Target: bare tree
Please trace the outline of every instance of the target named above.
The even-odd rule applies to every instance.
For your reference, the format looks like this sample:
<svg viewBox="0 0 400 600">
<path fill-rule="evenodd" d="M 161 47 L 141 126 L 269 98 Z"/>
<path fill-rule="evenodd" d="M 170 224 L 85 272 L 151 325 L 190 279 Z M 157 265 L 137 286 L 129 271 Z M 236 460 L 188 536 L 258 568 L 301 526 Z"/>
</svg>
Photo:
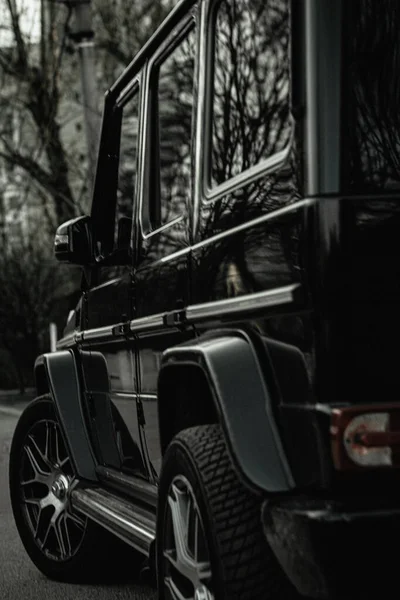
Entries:
<svg viewBox="0 0 400 600">
<path fill-rule="evenodd" d="M 77 271 L 73 274 L 57 266 L 52 256 L 52 248 L 46 244 L 38 245 L 36 236 L 26 237 L 21 230 L 18 244 L 16 238 L 17 234 L 14 230 L 13 240 L 0 252 L 0 286 L 2 290 L 2 296 L 0 304 L 0 347 L 8 353 L 17 374 L 19 386 L 22 393 L 26 384 L 32 383 L 32 369 L 35 358 L 41 353 L 49 350 L 48 330 L 49 322 L 54 320 L 61 325 L 65 320 L 71 298 L 71 292 L 77 287 L 74 281 L 80 275 Z"/>
<path fill-rule="evenodd" d="M 74 216 L 76 202 L 70 181 L 71 167 L 67 151 L 63 142 L 60 123 L 60 108 L 62 84 L 62 68 L 65 51 L 66 37 L 65 27 L 69 17 L 62 8 L 43 0 L 39 0 L 40 23 L 37 40 L 25 33 L 22 26 L 24 16 L 15 0 L 3 0 L 3 6 L 9 25 L 9 45 L 0 47 L 0 67 L 3 84 L 0 96 L 0 108 L 7 109 L 13 121 L 13 135 L 10 135 L 10 125 L 6 118 L 0 121 L 0 158 L 12 168 L 17 166 L 27 179 L 31 179 L 40 185 L 53 202 L 55 216 L 58 223 Z M 16 128 L 20 130 L 20 136 L 15 135 Z"/>
</svg>

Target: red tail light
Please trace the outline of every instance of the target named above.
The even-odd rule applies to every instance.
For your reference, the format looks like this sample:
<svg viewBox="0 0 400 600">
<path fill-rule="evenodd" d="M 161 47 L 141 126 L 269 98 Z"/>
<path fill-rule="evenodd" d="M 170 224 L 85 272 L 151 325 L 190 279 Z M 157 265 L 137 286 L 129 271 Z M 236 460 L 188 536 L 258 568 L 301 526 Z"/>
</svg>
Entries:
<svg viewBox="0 0 400 600">
<path fill-rule="evenodd" d="M 333 410 L 331 421 L 331 439 L 333 459 L 335 468 L 342 471 L 375 467 L 400 467 L 400 404 L 391 405 L 367 405 Z"/>
</svg>

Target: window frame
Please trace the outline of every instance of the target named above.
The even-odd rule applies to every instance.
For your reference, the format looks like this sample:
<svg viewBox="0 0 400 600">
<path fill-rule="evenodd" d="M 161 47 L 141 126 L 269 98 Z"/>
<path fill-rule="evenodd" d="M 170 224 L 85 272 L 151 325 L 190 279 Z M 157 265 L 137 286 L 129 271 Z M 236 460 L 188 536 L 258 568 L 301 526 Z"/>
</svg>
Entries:
<svg viewBox="0 0 400 600">
<path fill-rule="evenodd" d="M 290 87 L 289 93 L 291 128 L 289 141 L 283 149 L 264 159 L 240 173 L 220 184 L 212 185 L 211 162 L 212 158 L 213 142 L 212 135 L 213 119 L 215 48 L 216 23 L 219 7 L 224 0 L 205 0 L 205 25 L 202 29 L 206 31 L 206 39 L 204 44 L 202 61 L 205 68 L 204 85 L 199 84 L 204 97 L 198 102 L 204 106 L 204 118 L 202 130 L 202 137 L 204 141 L 202 154 L 201 193 L 202 202 L 207 205 L 221 199 L 233 191 L 245 186 L 261 176 L 276 172 L 285 165 L 292 149 L 295 135 L 295 122 L 291 110 L 291 94 L 292 82 L 291 71 L 289 67 Z M 291 13 L 291 1 L 287 0 L 289 8 L 289 61 L 291 61 L 291 53 L 290 49 L 292 40 Z"/>
<path fill-rule="evenodd" d="M 143 110 L 143 156 L 142 191 L 139 208 L 139 226 L 142 240 L 144 241 L 177 224 L 186 218 L 190 218 L 190 209 L 187 215 L 183 214 L 151 230 L 150 214 L 151 198 L 152 193 L 150 183 L 152 166 L 156 168 L 159 181 L 160 175 L 159 148 L 159 119 L 154 120 L 153 94 L 157 94 L 158 86 L 156 86 L 156 90 L 152 89 L 154 76 L 158 77 L 160 65 L 167 59 L 192 31 L 194 31 L 196 46 L 193 85 L 192 132 L 191 157 L 192 167 L 190 191 L 193 197 L 194 180 L 195 176 L 194 161 L 196 130 L 195 123 L 197 112 L 197 72 L 198 50 L 197 19 L 196 21 L 197 8 L 194 8 L 185 16 L 177 27 L 159 47 L 148 61 L 145 67 L 145 81 L 143 85 L 145 96 Z M 153 166 L 152 164 L 154 143 L 156 143 L 158 151 Z M 159 209 L 161 207 L 160 194 L 158 194 Z M 156 136 L 153 130 L 156 129 Z"/>
<path fill-rule="evenodd" d="M 90 214 L 95 225 L 96 238 L 94 241 L 99 245 L 95 250 L 97 263 L 100 265 L 107 262 L 115 249 L 115 234 L 118 182 L 119 178 L 120 152 L 122 128 L 123 108 L 135 94 L 138 89 L 138 134 L 137 157 L 137 171 L 136 182 L 132 202 L 132 217 L 133 223 L 130 238 L 130 249 L 134 252 L 134 231 L 136 220 L 136 213 L 141 185 L 141 169 L 140 169 L 142 149 L 141 139 L 142 133 L 143 91 L 143 74 L 142 70 L 133 76 L 129 82 L 115 99 L 107 92 L 105 98 L 97 165 Z M 117 108 L 121 114 L 116 114 Z"/>
<path fill-rule="evenodd" d="M 120 173 L 120 156 L 122 136 L 123 114 L 124 108 L 137 94 L 138 102 L 138 121 L 137 144 L 136 167 L 136 178 L 133 193 L 131 200 L 132 204 L 132 226 L 130 236 L 130 248 L 133 254 L 135 247 L 135 243 L 134 236 L 136 228 L 136 213 L 139 202 L 139 198 L 141 186 L 141 166 L 142 144 L 142 136 L 143 92 L 142 71 L 135 76 L 121 92 L 118 96 L 113 107 L 114 112 L 117 108 L 122 111 L 118 136 L 119 140 L 118 147 L 118 158 L 114 221 L 114 229 L 116 226 L 116 213 L 118 202 L 117 194 L 118 192 L 118 185 Z"/>
</svg>

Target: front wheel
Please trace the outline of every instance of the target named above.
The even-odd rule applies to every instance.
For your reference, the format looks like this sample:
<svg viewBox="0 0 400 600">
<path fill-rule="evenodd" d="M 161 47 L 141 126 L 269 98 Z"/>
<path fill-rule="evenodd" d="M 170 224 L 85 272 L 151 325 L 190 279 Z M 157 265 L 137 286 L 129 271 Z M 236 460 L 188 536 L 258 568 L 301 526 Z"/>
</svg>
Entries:
<svg viewBox="0 0 400 600">
<path fill-rule="evenodd" d="M 231 463 L 220 426 L 210 425 L 191 428 L 179 433 L 172 441 L 165 454 L 160 481 L 157 523 L 157 566 L 159 598 L 165 600 L 288 600 L 296 596 L 263 535 L 260 517 L 260 500 L 247 490 L 239 480 Z"/>
<path fill-rule="evenodd" d="M 132 550 L 96 524 L 72 509 L 70 501 L 71 491 L 77 482 L 65 440 L 57 419 L 53 402 L 50 396 L 42 396 L 31 403 L 23 412 L 16 426 L 10 452 L 9 479 L 11 501 L 15 522 L 24 547 L 37 568 L 50 578 L 66 582 L 87 581 L 98 581 L 122 573 L 128 560 L 130 569 L 139 568 L 142 559 L 134 553 L 132 558 Z"/>
</svg>

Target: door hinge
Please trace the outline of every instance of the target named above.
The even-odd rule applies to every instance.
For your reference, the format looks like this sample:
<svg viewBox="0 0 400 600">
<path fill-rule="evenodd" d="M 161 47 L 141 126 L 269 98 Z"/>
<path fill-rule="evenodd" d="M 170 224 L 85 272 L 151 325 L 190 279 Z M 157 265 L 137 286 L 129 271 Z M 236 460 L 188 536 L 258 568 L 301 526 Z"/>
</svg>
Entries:
<svg viewBox="0 0 400 600">
<path fill-rule="evenodd" d="M 130 331 L 130 322 L 125 322 L 117 325 L 112 328 L 112 335 L 117 337 L 118 336 L 125 336 L 129 335 Z"/>
<path fill-rule="evenodd" d="M 164 314 L 163 319 L 164 326 L 170 326 L 168 327 L 183 325 L 185 321 L 185 311 L 183 310 L 177 310 Z"/>
</svg>

